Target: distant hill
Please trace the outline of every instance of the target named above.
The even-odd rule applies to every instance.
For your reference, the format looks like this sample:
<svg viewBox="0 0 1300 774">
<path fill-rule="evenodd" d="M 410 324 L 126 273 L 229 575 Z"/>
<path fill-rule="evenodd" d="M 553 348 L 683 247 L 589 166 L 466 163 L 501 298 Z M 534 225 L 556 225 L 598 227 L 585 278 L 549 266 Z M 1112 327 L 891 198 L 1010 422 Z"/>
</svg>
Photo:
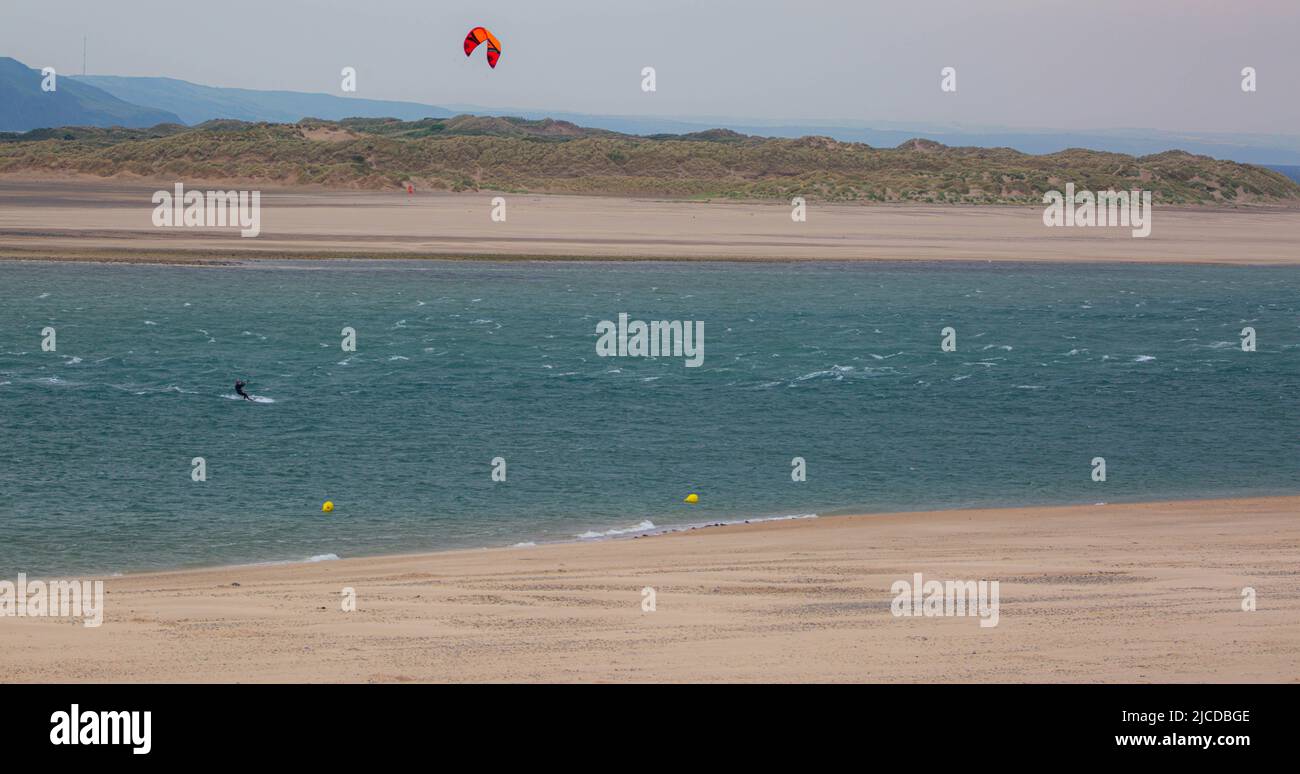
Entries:
<svg viewBox="0 0 1300 774">
<path fill-rule="evenodd" d="M 1177 148 L 1199 155 L 1261 165 L 1300 165 L 1300 136 L 1293 134 L 1261 134 L 1165 131 L 1139 128 L 1121 129 L 1037 129 L 896 122 L 859 123 L 803 120 L 780 122 L 737 117 L 685 118 L 607 115 L 454 104 L 442 106 L 456 113 L 514 115 L 535 119 L 549 117 L 585 126 L 638 135 L 689 134 L 722 126 L 742 134 L 789 138 L 813 135 L 828 136 L 843 142 L 862 142 L 878 147 L 893 147 L 912 137 L 923 136 L 949 145 L 1015 149 L 1029 154 L 1046 154 L 1079 147 L 1140 156 Z"/>
<path fill-rule="evenodd" d="M 120 99 L 140 105 L 148 105 L 175 113 L 184 123 L 192 125 L 215 119 L 229 119 L 254 122 L 293 123 L 306 118 L 337 120 L 353 117 L 390 117 L 406 120 L 417 120 L 428 117 L 451 117 L 451 112 L 435 106 L 408 102 L 371 100 L 316 93 L 285 91 L 266 91 L 205 86 L 170 78 L 103 76 L 79 76 L 77 80 L 96 87 Z"/>
<path fill-rule="evenodd" d="M 57 77 L 55 91 L 47 92 L 41 90 L 42 78 L 40 70 L 31 68 L 12 58 L 0 57 L 0 131 L 21 132 L 43 127 L 76 126 L 108 127 L 112 126 L 147 127 L 165 123 L 179 123 L 181 119 L 172 112 L 130 103 L 93 86 L 63 75 Z"/>
<path fill-rule="evenodd" d="M 258 90 L 205 86 L 169 77 L 67 76 L 93 86 L 125 102 L 174 114 L 189 126 L 216 119 L 292 123 L 308 118 L 335 120 L 354 117 L 374 118 L 391 117 L 406 121 L 470 114 L 486 117 L 505 114 L 537 120 L 549 118 L 631 135 L 691 135 L 721 127 L 739 134 L 796 139 L 805 136 L 827 136 L 843 142 L 865 143 L 878 147 L 892 147 L 919 135 L 955 147 L 1011 148 L 1029 154 L 1048 154 L 1081 147 L 1139 156 L 1155 154 L 1174 147 L 1199 155 L 1261 165 L 1300 165 L 1300 136 L 1293 134 L 1262 134 L 1164 131 L 1140 128 L 1100 129 L 1042 129 L 878 121 L 870 124 L 844 121 L 808 120 L 775 121 L 736 117 L 682 118 L 606 115 L 467 105 L 434 105 L 403 101 L 368 100 L 338 94 Z M 84 122 L 66 120 L 33 124 L 0 125 L 0 130 L 73 125 Z M 147 121 L 127 124 L 131 126 L 149 125 Z"/>
<path fill-rule="evenodd" d="M 1270 169 L 1277 171 L 1285 175 L 1291 179 L 1300 183 L 1300 166 L 1286 165 L 1265 165 Z"/>
<path fill-rule="evenodd" d="M 1277 171 L 1173 151 L 1139 157 L 1079 149 L 1034 156 L 1009 149 L 957 148 L 916 138 L 889 149 L 823 138 L 775 139 L 714 130 L 684 135 L 633 136 L 546 119 L 462 116 L 411 122 L 370 118 L 278 124 L 213 121 L 191 128 L 169 125 L 143 129 L 58 129 L 0 136 L 0 174 L 48 171 L 102 176 L 124 175 L 196 184 L 236 181 L 252 185 L 313 185 L 344 188 L 389 189 L 413 183 L 422 190 L 465 190 L 788 200 L 793 196 L 832 201 L 1041 204 L 1043 193 L 1072 182 L 1081 190 L 1149 190 L 1160 204 L 1300 204 L 1300 185 Z"/>
</svg>

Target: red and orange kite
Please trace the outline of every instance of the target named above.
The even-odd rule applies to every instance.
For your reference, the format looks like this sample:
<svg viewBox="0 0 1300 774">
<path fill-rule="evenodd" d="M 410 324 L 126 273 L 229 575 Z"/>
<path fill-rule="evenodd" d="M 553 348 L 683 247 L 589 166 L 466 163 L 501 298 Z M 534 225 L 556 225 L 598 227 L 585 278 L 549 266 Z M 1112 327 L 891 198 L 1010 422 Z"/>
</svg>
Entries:
<svg viewBox="0 0 1300 774">
<path fill-rule="evenodd" d="M 464 52 L 469 57 L 479 44 L 487 42 L 487 61 L 490 67 L 495 68 L 501 53 L 501 45 L 497 38 L 486 28 L 479 26 L 470 30 L 464 41 Z"/>
</svg>

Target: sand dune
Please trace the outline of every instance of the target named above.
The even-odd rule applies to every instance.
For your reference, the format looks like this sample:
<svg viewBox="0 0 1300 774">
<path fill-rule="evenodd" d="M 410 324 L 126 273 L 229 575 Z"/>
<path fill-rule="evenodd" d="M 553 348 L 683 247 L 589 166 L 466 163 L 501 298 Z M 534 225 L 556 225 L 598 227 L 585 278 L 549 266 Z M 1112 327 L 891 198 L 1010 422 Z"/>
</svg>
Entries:
<svg viewBox="0 0 1300 774">
<path fill-rule="evenodd" d="M 1300 681 L 1300 497 L 963 511 L 828 518 L 725 527 L 637 539 L 274 566 L 240 567 L 110 578 L 103 626 L 89 629 L 65 620 L 0 618 L 0 652 L 5 653 L 4 681 L 22 681 Z M 983 629 L 974 617 L 901 618 L 891 615 L 891 584 L 918 571 L 929 579 L 997 579 L 1001 587 L 999 624 Z M 1250 586 L 1259 594 L 1256 612 L 1241 610 L 1242 588 Z M 358 610 L 341 611 L 342 588 L 356 589 Z M 656 611 L 642 611 L 644 587 L 656 589 Z"/>
</svg>

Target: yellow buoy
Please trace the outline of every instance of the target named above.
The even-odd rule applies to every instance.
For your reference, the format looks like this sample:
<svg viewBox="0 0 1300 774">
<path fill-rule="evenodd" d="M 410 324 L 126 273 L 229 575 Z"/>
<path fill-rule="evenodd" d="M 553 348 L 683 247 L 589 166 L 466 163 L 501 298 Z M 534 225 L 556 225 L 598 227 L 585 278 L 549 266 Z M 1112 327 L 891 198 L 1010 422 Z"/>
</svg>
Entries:
<svg viewBox="0 0 1300 774">
<path fill-rule="evenodd" d="M 689 493 L 683 501 L 690 504 L 698 503 L 699 499 L 698 494 L 694 493 Z"/>
<path fill-rule="evenodd" d="M 329 513 L 333 511 L 334 505 L 332 501 L 325 501 L 321 507 L 322 512 Z"/>
</svg>

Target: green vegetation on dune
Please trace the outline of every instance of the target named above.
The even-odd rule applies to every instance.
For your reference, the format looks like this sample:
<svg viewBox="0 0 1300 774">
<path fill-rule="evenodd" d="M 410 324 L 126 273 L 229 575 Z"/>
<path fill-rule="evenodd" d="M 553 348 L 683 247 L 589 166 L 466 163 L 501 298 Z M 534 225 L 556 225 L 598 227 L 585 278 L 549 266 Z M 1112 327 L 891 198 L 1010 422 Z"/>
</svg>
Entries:
<svg viewBox="0 0 1300 774">
<path fill-rule="evenodd" d="M 787 199 L 794 196 L 833 201 L 985 203 L 1041 203 L 1043 193 L 1073 183 L 1080 190 L 1151 190 L 1156 201 L 1166 204 L 1300 203 L 1300 185 L 1273 170 L 1174 151 L 1140 157 L 1078 149 L 1037 156 L 1003 148 L 953 148 L 921 138 L 887 149 L 817 137 L 770 139 L 717 130 L 686 135 L 631 136 L 550 120 L 460 116 L 416 121 L 369 118 L 277 124 L 214 121 L 190 128 L 167 124 L 144 130 L 70 128 L 0 136 L 0 173 L 52 171 L 107 176 L 124 174 L 162 180 L 242 180 L 272 184 L 374 189 L 398 188 L 409 182 L 423 189 L 762 199 Z"/>
</svg>

